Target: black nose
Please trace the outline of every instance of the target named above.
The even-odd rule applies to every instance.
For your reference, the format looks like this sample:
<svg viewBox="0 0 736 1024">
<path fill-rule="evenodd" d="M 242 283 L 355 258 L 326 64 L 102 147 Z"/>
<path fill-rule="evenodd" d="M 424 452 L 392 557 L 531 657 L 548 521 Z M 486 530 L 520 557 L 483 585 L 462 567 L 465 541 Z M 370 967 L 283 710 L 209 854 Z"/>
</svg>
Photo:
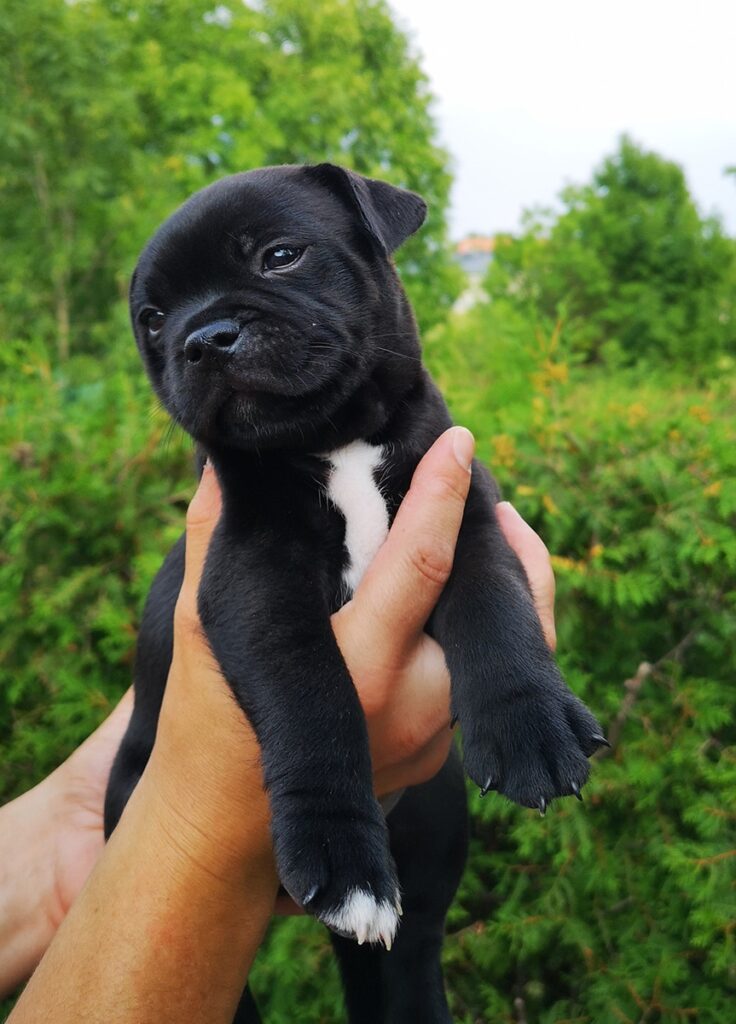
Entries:
<svg viewBox="0 0 736 1024">
<path fill-rule="evenodd" d="M 227 353 L 233 351 L 237 344 L 240 333 L 240 326 L 232 320 L 220 320 L 198 329 L 191 333 L 187 338 L 184 345 L 184 353 L 188 363 L 197 363 L 214 353 Z"/>
</svg>

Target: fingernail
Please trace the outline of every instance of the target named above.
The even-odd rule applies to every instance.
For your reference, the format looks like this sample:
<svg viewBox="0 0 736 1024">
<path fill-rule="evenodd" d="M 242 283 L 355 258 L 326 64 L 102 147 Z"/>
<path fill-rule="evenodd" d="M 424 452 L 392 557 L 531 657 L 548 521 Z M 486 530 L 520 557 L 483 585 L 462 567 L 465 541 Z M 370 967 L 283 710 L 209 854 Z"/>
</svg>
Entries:
<svg viewBox="0 0 736 1024">
<path fill-rule="evenodd" d="M 453 450 L 458 463 L 465 471 L 470 472 L 475 446 L 475 441 L 471 432 L 463 427 L 457 427 L 453 429 Z"/>
<path fill-rule="evenodd" d="M 503 508 L 510 510 L 511 514 L 521 521 L 522 517 L 516 509 L 511 502 L 505 500 L 497 503 L 497 509 Z"/>
<path fill-rule="evenodd" d="M 202 472 L 198 484 L 198 490 L 201 488 L 206 491 L 212 490 L 213 486 L 217 479 L 214 467 L 209 458 L 203 463 Z"/>
</svg>

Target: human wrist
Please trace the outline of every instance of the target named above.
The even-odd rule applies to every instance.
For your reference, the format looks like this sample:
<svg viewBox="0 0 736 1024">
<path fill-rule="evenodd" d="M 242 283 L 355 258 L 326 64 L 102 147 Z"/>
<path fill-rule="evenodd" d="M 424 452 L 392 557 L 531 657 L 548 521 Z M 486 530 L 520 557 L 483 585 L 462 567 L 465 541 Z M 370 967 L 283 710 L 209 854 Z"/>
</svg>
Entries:
<svg viewBox="0 0 736 1024">
<path fill-rule="evenodd" d="M 155 750 L 136 791 L 139 814 L 153 829 L 162 847 L 162 853 L 174 862 L 180 859 L 183 870 L 203 870 L 219 882 L 223 892 L 241 887 L 246 879 L 250 888 L 273 901 L 278 884 L 270 832 L 270 816 L 266 796 L 261 787 L 247 799 L 248 789 L 236 800 L 228 793 L 218 793 L 215 777 L 201 771 L 201 765 L 186 763 L 173 770 L 170 761 Z"/>
</svg>

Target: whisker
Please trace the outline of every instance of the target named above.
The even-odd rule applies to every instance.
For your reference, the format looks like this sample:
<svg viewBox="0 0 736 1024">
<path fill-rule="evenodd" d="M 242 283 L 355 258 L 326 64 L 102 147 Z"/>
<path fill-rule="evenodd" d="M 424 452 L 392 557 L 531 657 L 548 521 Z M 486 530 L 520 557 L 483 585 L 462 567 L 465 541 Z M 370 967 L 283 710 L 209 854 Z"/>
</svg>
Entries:
<svg viewBox="0 0 736 1024">
<path fill-rule="evenodd" d="M 167 452 L 172 442 L 177 429 L 177 424 L 173 419 L 169 419 L 160 442 L 162 450 Z"/>
<path fill-rule="evenodd" d="M 410 360 L 421 364 L 421 357 L 411 355 L 381 346 L 375 346 L 376 350 L 387 353 L 391 355 Z"/>
</svg>

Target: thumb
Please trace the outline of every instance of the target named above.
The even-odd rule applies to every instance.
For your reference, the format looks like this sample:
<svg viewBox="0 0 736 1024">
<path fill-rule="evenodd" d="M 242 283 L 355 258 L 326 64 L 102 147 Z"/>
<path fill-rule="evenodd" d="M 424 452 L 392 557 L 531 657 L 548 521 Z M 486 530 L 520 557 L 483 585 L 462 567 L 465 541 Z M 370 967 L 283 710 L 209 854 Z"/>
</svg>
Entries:
<svg viewBox="0 0 736 1024">
<path fill-rule="evenodd" d="M 355 615 L 371 622 L 371 643 L 386 662 L 399 661 L 409 652 L 433 610 L 452 569 L 455 548 L 470 484 L 474 439 L 464 427 L 455 427 L 446 431 L 434 444 L 418 465 L 409 490 L 400 507 L 388 537 L 368 569 L 351 602 Z"/>
<path fill-rule="evenodd" d="M 191 602 L 192 610 L 196 609 L 197 592 L 211 538 L 220 516 L 222 504 L 220 487 L 212 464 L 208 460 L 204 467 L 197 490 L 187 510 L 186 523 L 186 541 L 185 574 L 180 597 L 181 602 L 187 604 Z"/>
</svg>

